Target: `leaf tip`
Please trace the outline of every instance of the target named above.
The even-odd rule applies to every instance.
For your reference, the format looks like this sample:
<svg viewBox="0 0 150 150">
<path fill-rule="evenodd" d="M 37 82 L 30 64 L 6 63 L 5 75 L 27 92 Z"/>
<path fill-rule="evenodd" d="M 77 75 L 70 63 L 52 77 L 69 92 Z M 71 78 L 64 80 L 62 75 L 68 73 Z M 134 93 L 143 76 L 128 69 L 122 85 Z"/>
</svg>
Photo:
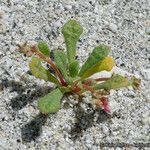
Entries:
<svg viewBox="0 0 150 150">
<path fill-rule="evenodd" d="M 141 79 L 135 78 L 137 77 L 132 77 L 132 85 L 134 89 L 139 89 L 141 83 Z"/>
<path fill-rule="evenodd" d="M 48 46 L 46 42 L 42 41 L 39 41 L 38 43 L 38 47 L 39 51 L 45 55 L 45 56 L 49 56 L 50 54 L 49 46 Z"/>
</svg>

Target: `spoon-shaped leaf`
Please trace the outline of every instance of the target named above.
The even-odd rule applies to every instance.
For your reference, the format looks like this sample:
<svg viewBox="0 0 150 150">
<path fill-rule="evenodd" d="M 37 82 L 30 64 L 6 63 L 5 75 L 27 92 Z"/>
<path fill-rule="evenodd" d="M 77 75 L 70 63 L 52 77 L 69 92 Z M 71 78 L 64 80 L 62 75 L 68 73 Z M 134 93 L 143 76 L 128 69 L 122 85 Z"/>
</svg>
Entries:
<svg viewBox="0 0 150 150">
<path fill-rule="evenodd" d="M 81 34 L 82 34 L 83 30 L 82 26 L 76 21 L 74 20 L 69 20 L 62 28 L 62 33 L 64 36 L 67 49 L 67 55 L 69 64 L 72 64 L 70 63 L 74 62 L 76 53 L 76 47 L 77 41 L 78 41 Z"/>
<path fill-rule="evenodd" d="M 46 114 L 53 113 L 57 112 L 60 108 L 60 103 L 62 96 L 63 98 L 63 93 L 58 89 L 53 90 L 51 93 L 50 93 L 46 95 L 38 100 L 38 106 L 40 110 L 41 113 Z"/>
<path fill-rule="evenodd" d="M 59 85 L 59 81 L 56 79 L 58 78 L 56 78 L 47 70 L 41 65 L 41 63 L 40 59 L 36 57 L 32 57 L 31 61 L 29 63 L 29 67 L 32 73 L 32 75 L 33 75 L 37 78 L 42 79 L 46 81 L 50 81 L 58 85 Z"/>
<path fill-rule="evenodd" d="M 82 75 L 82 79 L 83 79 L 87 78 L 96 73 L 100 71 L 104 71 L 103 70 L 107 71 L 111 71 L 115 63 L 115 62 L 113 58 L 108 56 L 109 57 L 106 57 L 103 61 L 99 61 L 96 65 L 89 69 Z"/>
<path fill-rule="evenodd" d="M 79 73 L 79 75 L 82 79 L 82 76 L 84 76 L 84 73 L 93 67 L 98 63 L 101 63 L 104 59 L 109 53 L 110 50 L 108 49 L 110 48 L 104 45 L 101 45 L 95 48 L 94 49 L 93 51 L 87 60 L 82 67 Z"/>
<path fill-rule="evenodd" d="M 102 89 L 109 90 L 114 89 L 118 89 L 124 87 L 132 86 L 133 84 L 132 85 L 133 81 L 131 80 L 130 80 L 127 78 L 117 74 L 113 74 L 113 76 L 108 80 L 104 82 L 93 86 L 94 91 L 95 90 Z"/>
</svg>

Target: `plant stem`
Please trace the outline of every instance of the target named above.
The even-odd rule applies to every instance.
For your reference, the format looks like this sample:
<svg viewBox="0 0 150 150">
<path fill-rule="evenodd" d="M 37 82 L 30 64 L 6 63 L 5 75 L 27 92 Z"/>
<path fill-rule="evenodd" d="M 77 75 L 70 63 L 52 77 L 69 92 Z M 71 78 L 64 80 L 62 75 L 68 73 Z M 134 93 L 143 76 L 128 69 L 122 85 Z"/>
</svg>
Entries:
<svg viewBox="0 0 150 150">
<path fill-rule="evenodd" d="M 67 85 L 62 75 L 56 66 L 51 59 L 52 58 L 47 57 L 39 51 L 37 50 L 36 46 L 32 46 L 31 49 L 31 51 L 37 55 L 42 59 L 47 62 L 47 63 L 51 65 L 51 66 L 54 70 L 59 78 L 62 85 L 65 86 Z"/>
<path fill-rule="evenodd" d="M 98 82 L 101 81 L 106 81 L 112 78 L 106 78 L 108 77 L 104 78 L 101 78 L 93 79 Z"/>
<path fill-rule="evenodd" d="M 75 86 L 72 87 L 72 92 L 76 93 L 77 95 L 81 90 L 81 88 L 80 87 L 75 85 Z"/>
<path fill-rule="evenodd" d="M 91 87 L 85 84 L 83 84 L 83 87 L 92 93 L 94 93 L 94 89 Z"/>
<path fill-rule="evenodd" d="M 84 89 L 81 89 L 77 88 L 78 86 L 77 85 L 77 84 L 79 80 L 75 81 L 73 85 L 73 87 L 74 87 L 76 86 L 76 88 L 75 88 L 74 89 L 74 92 L 80 94 L 81 94 L 87 90 L 91 92 L 92 93 L 94 93 L 94 91 L 93 87 L 91 87 L 93 81 L 99 82 L 100 81 L 106 81 L 112 78 L 104 78 L 90 79 L 90 78 L 87 80 L 83 83 L 82 82 L 83 88 Z"/>
</svg>

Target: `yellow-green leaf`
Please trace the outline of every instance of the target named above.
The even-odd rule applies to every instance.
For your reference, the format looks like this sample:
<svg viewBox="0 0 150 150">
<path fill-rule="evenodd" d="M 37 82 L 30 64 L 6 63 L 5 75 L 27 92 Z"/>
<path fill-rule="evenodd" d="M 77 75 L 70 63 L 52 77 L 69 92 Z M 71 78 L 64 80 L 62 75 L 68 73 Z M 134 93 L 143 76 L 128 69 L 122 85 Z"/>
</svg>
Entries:
<svg viewBox="0 0 150 150">
<path fill-rule="evenodd" d="M 31 61 L 29 63 L 29 67 L 32 73 L 32 75 L 33 75 L 37 78 L 42 79 L 46 81 L 50 81 L 58 85 L 59 83 L 59 81 L 47 70 L 42 66 L 40 59 L 36 57 L 32 57 Z"/>
<path fill-rule="evenodd" d="M 63 93 L 58 89 L 53 90 L 51 93 L 50 93 L 46 95 L 38 100 L 38 106 L 40 110 L 41 113 L 44 114 L 54 113 L 58 111 L 60 108 L 60 103 L 62 96 L 63 98 Z"/>
<path fill-rule="evenodd" d="M 114 59 L 113 58 L 108 56 L 109 57 L 107 57 L 102 61 L 99 62 L 94 66 L 90 69 L 89 69 L 82 75 L 81 79 L 83 79 L 87 78 L 96 73 L 100 71 L 106 70 L 107 71 L 111 71 L 115 63 Z"/>
<path fill-rule="evenodd" d="M 114 65 L 115 65 L 115 60 L 111 57 L 109 56 L 105 58 L 101 63 L 96 65 L 95 68 L 97 67 L 98 69 L 98 71 L 106 70 L 107 71 L 111 71 Z"/>
<path fill-rule="evenodd" d="M 102 62 L 107 55 L 108 55 L 110 50 L 108 49 L 110 48 L 104 45 L 101 45 L 95 48 L 94 49 L 93 51 L 87 60 L 82 67 L 79 73 L 79 75 L 82 79 L 82 77 L 86 71 L 87 71 L 92 68 L 98 63 Z"/>
<path fill-rule="evenodd" d="M 104 82 L 93 86 L 94 91 L 95 90 L 99 89 L 103 89 L 107 90 L 116 89 L 124 87 L 132 86 L 132 80 L 130 80 L 127 78 L 123 76 L 115 74 L 113 74 L 113 76 L 108 80 Z"/>
</svg>

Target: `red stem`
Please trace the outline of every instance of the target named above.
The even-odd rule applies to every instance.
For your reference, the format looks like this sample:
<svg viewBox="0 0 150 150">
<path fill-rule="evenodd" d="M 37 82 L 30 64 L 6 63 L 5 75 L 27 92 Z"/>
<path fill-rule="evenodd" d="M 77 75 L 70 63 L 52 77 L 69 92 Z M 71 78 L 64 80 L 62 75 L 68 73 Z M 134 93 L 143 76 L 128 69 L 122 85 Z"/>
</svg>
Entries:
<svg viewBox="0 0 150 150">
<path fill-rule="evenodd" d="M 92 84 L 92 80 L 93 82 L 94 80 L 98 82 L 101 81 L 105 81 L 111 79 L 109 78 L 98 78 L 96 79 L 89 79 L 85 81 L 82 85 L 83 85 L 83 89 L 84 88 L 92 93 L 94 93 L 95 92 L 93 88 L 90 86 Z M 77 83 L 74 83 L 72 91 L 76 93 L 80 93 L 81 90 L 82 89 L 77 86 Z"/>
<path fill-rule="evenodd" d="M 83 84 L 83 87 L 92 93 L 94 93 L 94 90 L 89 86 L 85 84 Z"/>
<path fill-rule="evenodd" d="M 54 70 L 59 78 L 62 85 L 65 86 L 67 85 L 62 75 L 56 66 L 53 62 L 49 57 L 47 57 L 41 53 L 41 52 L 37 50 L 35 46 L 33 46 L 32 48 L 31 46 L 31 51 L 35 53 L 37 55 L 42 59 L 47 62 L 47 63 L 51 65 L 51 66 Z"/>
<path fill-rule="evenodd" d="M 98 82 L 101 81 L 106 81 L 110 79 L 111 78 L 104 77 L 106 78 L 101 78 L 93 79 Z"/>
</svg>

